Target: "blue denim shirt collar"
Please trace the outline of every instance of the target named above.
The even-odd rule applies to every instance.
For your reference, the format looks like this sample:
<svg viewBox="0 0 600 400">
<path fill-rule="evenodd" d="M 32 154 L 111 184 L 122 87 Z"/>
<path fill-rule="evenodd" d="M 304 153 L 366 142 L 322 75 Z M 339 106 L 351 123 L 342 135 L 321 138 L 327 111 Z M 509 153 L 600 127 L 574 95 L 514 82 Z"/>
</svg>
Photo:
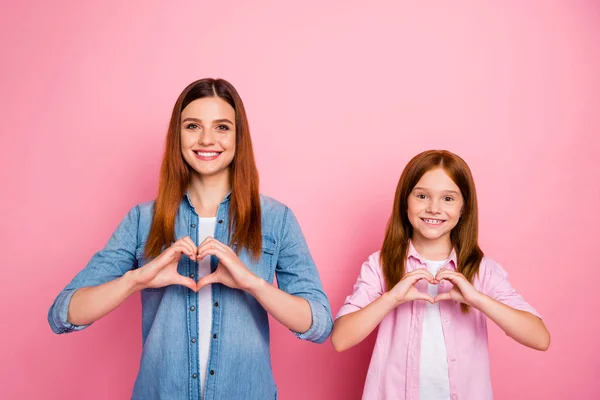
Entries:
<svg viewBox="0 0 600 400">
<path fill-rule="evenodd" d="M 189 190 L 186 190 L 184 197 L 189 207 L 196 212 L 193 204 L 189 195 Z M 220 205 L 223 205 L 229 202 L 230 202 L 231 195 L 231 191 L 230 190 L 220 203 Z"/>
</svg>

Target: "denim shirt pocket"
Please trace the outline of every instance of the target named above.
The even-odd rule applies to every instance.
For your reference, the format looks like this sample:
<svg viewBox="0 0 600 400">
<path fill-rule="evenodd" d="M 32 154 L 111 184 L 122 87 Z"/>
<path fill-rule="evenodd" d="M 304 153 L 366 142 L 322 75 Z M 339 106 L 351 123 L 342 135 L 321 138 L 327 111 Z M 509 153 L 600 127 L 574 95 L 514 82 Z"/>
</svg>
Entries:
<svg viewBox="0 0 600 400">
<path fill-rule="evenodd" d="M 275 261 L 275 256 L 277 245 L 276 240 L 267 235 L 262 235 L 262 242 L 260 258 L 257 260 L 251 257 L 248 251 L 245 248 L 239 255 L 240 260 L 254 273 L 261 278 L 268 282 L 272 283 Z"/>
</svg>

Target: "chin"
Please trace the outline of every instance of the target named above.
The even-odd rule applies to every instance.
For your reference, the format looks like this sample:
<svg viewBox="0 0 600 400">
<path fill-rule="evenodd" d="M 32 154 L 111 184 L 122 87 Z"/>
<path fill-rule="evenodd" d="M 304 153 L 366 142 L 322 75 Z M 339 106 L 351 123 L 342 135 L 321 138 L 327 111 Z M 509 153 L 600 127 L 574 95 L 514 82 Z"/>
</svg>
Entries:
<svg viewBox="0 0 600 400">
<path fill-rule="evenodd" d="M 222 170 L 197 170 L 198 173 L 203 176 L 214 176 L 218 175 L 224 171 Z"/>
<path fill-rule="evenodd" d="M 439 239 L 444 235 L 423 235 L 424 238 L 428 240 L 435 240 Z"/>
<path fill-rule="evenodd" d="M 441 233 L 437 232 L 433 233 L 424 233 L 422 230 L 420 233 L 423 238 L 429 240 L 435 240 L 439 239 L 447 234 L 447 232 L 443 232 Z"/>
</svg>

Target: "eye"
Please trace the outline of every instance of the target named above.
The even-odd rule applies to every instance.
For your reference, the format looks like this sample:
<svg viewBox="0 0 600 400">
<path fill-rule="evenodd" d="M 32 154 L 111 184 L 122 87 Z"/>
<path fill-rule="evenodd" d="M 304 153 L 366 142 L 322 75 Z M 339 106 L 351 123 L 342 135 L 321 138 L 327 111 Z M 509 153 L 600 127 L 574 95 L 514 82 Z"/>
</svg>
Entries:
<svg viewBox="0 0 600 400">
<path fill-rule="evenodd" d="M 416 194 L 416 197 L 419 199 L 426 199 L 427 196 L 424 194 Z"/>
<path fill-rule="evenodd" d="M 451 196 L 447 196 L 442 199 L 445 201 L 454 201 L 454 198 L 450 197 Z"/>
<path fill-rule="evenodd" d="M 229 126 L 222 124 L 221 124 L 217 126 L 217 130 L 221 130 L 226 131 L 230 130 Z"/>
<path fill-rule="evenodd" d="M 186 129 L 197 129 L 198 127 L 198 125 L 194 123 L 191 123 L 186 125 Z"/>
</svg>

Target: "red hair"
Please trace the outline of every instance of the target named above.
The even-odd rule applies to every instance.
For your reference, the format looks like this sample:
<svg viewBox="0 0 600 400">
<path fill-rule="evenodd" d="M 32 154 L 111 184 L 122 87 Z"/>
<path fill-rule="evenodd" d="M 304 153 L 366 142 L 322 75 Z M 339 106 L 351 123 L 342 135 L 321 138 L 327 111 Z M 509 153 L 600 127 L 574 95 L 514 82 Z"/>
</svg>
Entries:
<svg viewBox="0 0 600 400">
<path fill-rule="evenodd" d="M 388 223 L 382 248 L 380 255 L 380 259 L 388 291 L 392 288 L 401 280 L 405 273 L 405 266 L 408 253 L 409 241 L 413 234 L 413 228 L 408 219 L 408 197 L 422 176 L 431 169 L 442 168 L 460 189 L 464 202 L 462 214 L 458 223 L 452 230 L 450 235 L 452 244 L 457 254 L 457 271 L 461 273 L 472 283 L 475 276 L 478 272 L 483 253 L 478 244 L 478 220 L 477 199 L 474 181 L 470 169 L 464 160 L 451 152 L 442 150 L 430 150 L 417 155 L 408 163 L 402 173 L 397 186 L 392 214 Z M 468 305 L 462 304 L 463 312 L 468 310 Z"/>
<path fill-rule="evenodd" d="M 181 112 L 194 100 L 206 97 L 219 97 L 232 106 L 235 111 L 236 139 L 236 147 L 234 157 L 230 167 L 231 191 L 229 221 L 230 245 L 235 245 L 238 249 L 245 247 L 255 257 L 259 257 L 262 245 L 261 230 L 261 212 L 259 192 L 259 181 L 245 109 L 241 99 L 235 88 L 225 80 L 208 78 L 193 82 L 184 89 L 175 103 L 167 133 L 165 151 L 162 162 L 157 199 L 154 206 L 153 219 L 145 250 L 146 257 L 157 257 L 165 246 L 170 246 L 175 240 L 175 219 L 181 202 L 187 190 L 191 175 L 191 168 L 183 158 L 181 150 Z"/>
</svg>

